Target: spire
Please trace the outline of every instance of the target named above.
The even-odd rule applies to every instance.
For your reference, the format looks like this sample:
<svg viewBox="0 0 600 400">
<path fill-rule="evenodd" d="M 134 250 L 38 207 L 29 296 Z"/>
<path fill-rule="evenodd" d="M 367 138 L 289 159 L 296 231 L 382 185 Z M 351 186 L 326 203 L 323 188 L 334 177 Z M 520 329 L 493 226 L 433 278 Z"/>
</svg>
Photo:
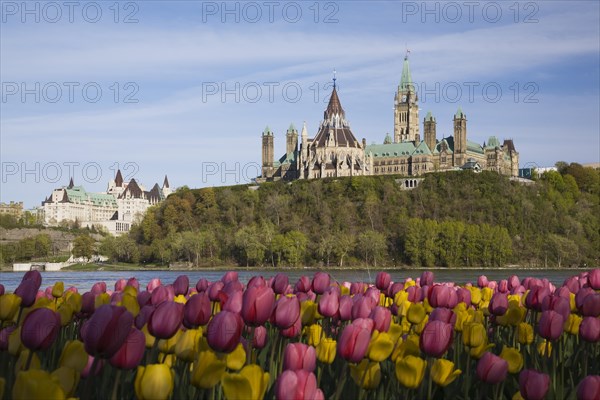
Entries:
<svg viewBox="0 0 600 400">
<path fill-rule="evenodd" d="M 466 116 L 463 112 L 461 107 L 459 105 L 459 107 L 455 115 L 456 120 L 457 119 L 466 118 Z"/>
<path fill-rule="evenodd" d="M 336 86 L 336 70 L 334 67 L 333 74 L 333 87 L 335 90 Z"/>
<path fill-rule="evenodd" d="M 435 121 L 435 119 L 432 115 L 431 111 L 428 111 L 428 112 L 425 118 L 425 121 Z"/>
<path fill-rule="evenodd" d="M 164 180 L 163 184 L 163 188 L 169 188 L 170 186 L 169 187 L 169 182 L 166 174 Z"/>
<path fill-rule="evenodd" d="M 123 178 L 120 169 L 119 169 L 116 174 L 115 181 L 115 186 L 118 187 L 122 187 L 123 182 Z"/>
<path fill-rule="evenodd" d="M 392 139 L 390 134 L 388 133 L 387 133 L 385 138 L 384 140 L 384 144 L 390 144 L 392 143 Z"/>
<path fill-rule="evenodd" d="M 333 115 L 339 115 L 345 119 L 345 113 L 342 107 L 338 96 L 336 87 L 334 82 L 334 87 L 326 110 L 324 113 L 324 120 L 330 119 Z"/>
<path fill-rule="evenodd" d="M 407 49 L 407 54 L 405 55 L 402 72 L 401 78 L 400 87 L 401 90 L 405 90 L 414 91 L 414 88 L 411 76 L 408 58 L 409 51 Z"/>
<path fill-rule="evenodd" d="M 301 133 L 301 134 L 303 137 L 308 136 L 306 124 L 306 121 L 304 121 L 303 126 Z"/>
<path fill-rule="evenodd" d="M 263 132 L 263 136 L 272 136 L 272 133 L 268 125 L 267 125 L 264 130 Z"/>
<path fill-rule="evenodd" d="M 294 133 L 292 132 L 297 131 L 293 123 L 290 123 L 289 127 L 287 131 L 290 132 Z"/>
<path fill-rule="evenodd" d="M 70 180 L 69 184 L 67 188 L 70 189 L 72 189 L 74 186 L 74 181 L 72 176 L 70 179 Z"/>
</svg>

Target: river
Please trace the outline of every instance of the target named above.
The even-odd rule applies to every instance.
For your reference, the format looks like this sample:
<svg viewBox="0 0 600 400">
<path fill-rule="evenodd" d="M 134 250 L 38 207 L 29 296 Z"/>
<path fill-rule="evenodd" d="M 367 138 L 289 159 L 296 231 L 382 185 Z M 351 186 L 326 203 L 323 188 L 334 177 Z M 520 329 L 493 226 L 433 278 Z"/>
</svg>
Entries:
<svg viewBox="0 0 600 400">
<path fill-rule="evenodd" d="M 192 287 L 201 278 L 213 281 L 220 279 L 226 270 L 195 270 L 191 271 L 143 270 L 135 271 L 75 271 L 41 272 L 43 278 L 42 289 L 53 284 L 57 281 L 63 281 L 65 288 L 72 286 L 76 287 L 79 291 L 88 291 L 95 282 L 105 281 L 111 290 L 118 279 L 136 277 L 143 288 L 152 278 L 158 278 L 165 284 L 173 282 L 177 276 L 184 274 L 188 275 Z M 476 283 L 477 279 L 480 275 L 485 275 L 491 280 L 505 279 L 514 274 L 521 279 L 528 277 L 546 278 L 556 285 L 561 285 L 566 278 L 584 271 L 583 269 L 537 269 L 533 270 L 519 269 L 433 269 L 436 282 L 451 281 L 461 284 L 468 282 Z M 329 270 L 330 275 L 339 282 L 346 281 L 357 281 L 373 283 L 378 269 L 350 269 L 348 270 Z M 13 291 L 18 285 L 24 273 L 20 272 L 1 272 L 0 281 L 5 287 L 6 291 Z M 271 269 L 266 270 L 237 270 L 241 281 L 245 283 L 253 276 L 260 275 L 267 279 L 280 271 Z M 392 281 L 401 281 L 407 277 L 418 278 L 424 269 L 399 269 L 397 270 L 385 270 L 392 275 Z M 282 270 L 290 277 L 290 283 L 294 284 L 301 275 L 313 276 L 317 269 L 298 269 L 294 270 Z"/>
</svg>

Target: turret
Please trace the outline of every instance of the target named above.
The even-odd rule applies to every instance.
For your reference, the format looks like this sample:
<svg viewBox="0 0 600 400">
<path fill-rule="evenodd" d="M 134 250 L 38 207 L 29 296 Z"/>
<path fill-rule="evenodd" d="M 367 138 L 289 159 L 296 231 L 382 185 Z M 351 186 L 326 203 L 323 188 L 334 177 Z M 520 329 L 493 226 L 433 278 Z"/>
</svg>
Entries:
<svg viewBox="0 0 600 400">
<path fill-rule="evenodd" d="M 298 133 L 292 122 L 289 127 L 286 133 L 286 153 L 289 154 L 293 153 L 297 151 L 298 143 Z"/>
<path fill-rule="evenodd" d="M 273 172 L 274 158 L 274 137 L 272 132 L 268 126 L 267 126 L 262 134 L 262 178 L 272 178 L 274 171 Z"/>
<path fill-rule="evenodd" d="M 428 112 L 424 120 L 424 140 L 427 145 L 431 151 L 433 151 L 437 142 L 436 135 L 436 119 L 432 116 L 431 112 Z"/>
<path fill-rule="evenodd" d="M 403 69 L 399 86 L 395 95 L 394 108 L 394 142 L 419 141 L 420 137 L 419 132 L 418 99 L 410 72 L 408 53 L 404 59 Z"/>
<path fill-rule="evenodd" d="M 463 113 L 461 108 L 459 107 L 453 119 L 454 125 L 454 150 L 455 166 L 462 166 L 466 162 L 467 140 L 467 123 L 466 114 Z"/>
</svg>

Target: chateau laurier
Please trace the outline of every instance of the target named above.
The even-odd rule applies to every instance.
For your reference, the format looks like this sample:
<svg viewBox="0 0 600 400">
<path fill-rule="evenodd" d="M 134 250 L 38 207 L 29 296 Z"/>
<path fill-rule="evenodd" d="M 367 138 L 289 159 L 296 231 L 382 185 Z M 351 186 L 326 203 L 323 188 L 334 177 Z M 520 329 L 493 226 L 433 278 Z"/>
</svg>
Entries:
<svg viewBox="0 0 600 400">
<path fill-rule="evenodd" d="M 286 133 L 286 154 L 274 162 L 274 134 L 267 126 L 262 135 L 262 176 L 256 181 L 305 179 L 349 176 L 395 174 L 406 176 L 417 176 L 430 172 L 462 169 L 491 170 L 508 176 L 518 176 L 519 155 L 511 138 L 502 143 L 493 135 L 482 145 L 467 139 L 467 117 L 460 107 L 453 117 L 453 135 L 438 140 L 436 133 L 436 120 L 429 111 L 423 122 L 423 141 L 420 134 L 418 97 L 411 79 L 408 57 L 405 56 L 401 78 L 394 100 L 394 136 L 386 135 L 383 144 L 367 145 L 364 137 L 360 143 L 352 132 L 339 99 L 334 78 L 333 90 L 323 119 L 314 138 L 309 140 L 306 124 L 302 128 L 300 145 L 298 145 L 298 132 L 292 123 Z"/>
</svg>

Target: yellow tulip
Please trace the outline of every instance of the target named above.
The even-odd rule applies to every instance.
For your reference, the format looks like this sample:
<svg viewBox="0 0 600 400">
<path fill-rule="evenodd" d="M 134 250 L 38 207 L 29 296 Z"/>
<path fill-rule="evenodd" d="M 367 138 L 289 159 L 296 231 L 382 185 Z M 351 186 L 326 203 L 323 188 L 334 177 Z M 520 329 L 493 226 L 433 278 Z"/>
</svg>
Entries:
<svg viewBox="0 0 600 400">
<path fill-rule="evenodd" d="M 226 358 L 226 362 L 227 368 L 238 371 L 243 367 L 246 361 L 247 355 L 243 345 L 240 342 L 232 353 L 227 354 Z"/>
<path fill-rule="evenodd" d="M 482 345 L 479 346 L 470 348 L 469 353 L 472 358 L 476 359 L 480 359 L 483 355 L 486 352 L 490 349 L 494 347 L 494 344 L 489 344 L 487 338 L 480 344 Z"/>
<path fill-rule="evenodd" d="M 409 308 L 407 314 L 407 319 L 413 324 L 417 324 L 421 323 L 426 316 L 425 308 L 422 303 L 412 303 Z"/>
<path fill-rule="evenodd" d="M 511 373 L 516 373 L 520 371 L 523 367 L 524 361 L 522 354 L 515 348 L 504 346 L 499 356 L 508 362 L 508 371 Z"/>
<path fill-rule="evenodd" d="M 301 310 L 300 312 L 302 321 L 302 325 L 304 326 L 313 325 L 317 311 L 317 305 L 314 301 L 310 300 L 306 300 L 301 303 Z"/>
<path fill-rule="evenodd" d="M 135 295 L 125 294 L 124 294 L 121 300 L 120 305 L 124 307 L 135 317 L 139 314 L 140 308 L 139 304 Z"/>
<path fill-rule="evenodd" d="M 530 324 L 523 322 L 518 325 L 517 331 L 518 337 L 518 342 L 521 344 L 530 344 L 533 342 L 534 334 L 533 328 Z"/>
<path fill-rule="evenodd" d="M 175 345 L 175 349 L 174 350 L 177 357 L 187 362 L 191 362 L 195 360 L 198 351 L 198 347 L 199 341 L 201 335 L 201 331 L 197 329 L 188 329 L 180 335 Z"/>
<path fill-rule="evenodd" d="M 102 294 L 98 294 L 95 298 L 95 309 L 97 309 L 106 304 L 110 304 L 110 295 L 107 293 L 100 293 Z"/>
<path fill-rule="evenodd" d="M 522 396 L 520 392 L 521 391 L 517 391 L 512 397 L 511 400 L 525 400 Z"/>
<path fill-rule="evenodd" d="M 263 399 L 269 383 L 269 373 L 263 372 L 260 366 L 254 364 L 247 365 L 238 373 L 227 373 L 222 377 L 221 382 L 225 397 L 229 400 L 259 400 Z"/>
<path fill-rule="evenodd" d="M 12 398 L 15 400 L 33 400 L 37 399 L 44 400 L 61 400 L 66 398 L 65 394 L 60 386 L 52 377 L 48 372 L 38 369 L 32 369 L 25 371 L 20 371 L 17 375 L 12 391 Z"/>
<path fill-rule="evenodd" d="M 496 321 L 501 325 L 505 326 L 507 325 L 516 326 L 523 321 L 526 311 L 524 308 L 519 305 L 514 303 L 515 302 L 510 302 L 506 313 L 502 316 L 496 317 Z"/>
<path fill-rule="evenodd" d="M 29 357 L 30 349 L 24 349 L 20 353 L 18 358 L 15 364 L 15 374 L 19 371 L 27 369 L 26 363 Z M 29 365 L 29 369 L 41 369 L 41 362 L 37 354 L 34 351 Z"/>
<path fill-rule="evenodd" d="M 427 316 L 419 323 L 420 324 L 414 325 L 414 330 L 417 334 L 421 334 L 421 333 L 427 324 L 429 320 L 429 315 L 425 315 Z"/>
<path fill-rule="evenodd" d="M 401 319 L 401 324 L 402 332 L 403 334 L 407 334 L 411 331 L 412 325 L 408 319 L 404 318 Z"/>
<path fill-rule="evenodd" d="M 127 285 L 123 290 L 123 295 L 130 295 L 136 297 L 137 297 L 138 292 L 136 288 L 133 286 Z"/>
<path fill-rule="evenodd" d="M 552 354 L 552 343 L 547 341 L 548 340 L 544 340 L 538 344 L 537 349 L 537 350 L 540 355 L 550 357 Z"/>
<path fill-rule="evenodd" d="M 195 386 L 204 389 L 209 389 L 218 384 L 225 372 L 226 366 L 226 359 L 219 359 L 215 353 L 212 350 L 200 351 L 200 352 L 194 366 L 191 377 L 191 383 Z"/>
<path fill-rule="evenodd" d="M 578 335 L 579 331 L 579 328 L 582 321 L 582 317 L 576 314 L 570 314 L 564 325 L 564 330 L 569 333 L 573 335 Z"/>
<path fill-rule="evenodd" d="M 405 291 L 405 290 L 401 290 L 397 292 L 394 297 L 394 303 L 399 307 L 408 300 L 408 292 Z"/>
<path fill-rule="evenodd" d="M 392 354 L 392 359 L 395 363 L 398 359 L 403 358 L 409 355 L 420 356 L 421 352 L 419 345 L 419 337 L 416 335 L 409 335 L 403 342 L 398 342 Z"/>
<path fill-rule="evenodd" d="M 434 382 L 440 386 L 444 387 L 448 385 L 454 381 L 461 373 L 461 369 L 455 369 L 454 363 L 448 360 L 444 359 L 436 359 L 433 363 L 431 370 L 431 375 Z"/>
<path fill-rule="evenodd" d="M 24 347 L 22 344 L 20 336 L 21 331 L 21 327 L 20 326 L 12 332 L 9 336 L 8 341 L 8 351 L 10 355 L 15 356 L 19 355 L 19 354 Z"/>
<path fill-rule="evenodd" d="M 61 326 L 65 326 L 69 324 L 71 322 L 74 312 L 72 307 L 68 302 L 64 302 L 58 309 L 57 311 L 60 317 L 61 321 Z"/>
<path fill-rule="evenodd" d="M 459 310 L 455 311 L 456 315 L 455 329 L 457 332 L 461 332 L 464 330 L 464 326 L 465 324 L 473 321 L 473 310 L 468 309 L 470 310 Z M 465 304 L 463 303 L 458 303 L 461 304 Z"/>
<path fill-rule="evenodd" d="M 470 290 L 471 294 L 471 302 L 472 304 L 477 306 L 481 301 L 482 299 L 482 293 L 480 289 L 476 287 L 469 287 L 468 289 Z"/>
<path fill-rule="evenodd" d="M 367 356 L 373 361 L 380 362 L 385 360 L 391 355 L 394 348 L 394 344 L 390 336 L 387 332 L 380 332 L 375 330 L 372 335 L 367 352 Z"/>
<path fill-rule="evenodd" d="M 80 373 L 86 366 L 88 362 L 88 355 L 85 350 L 83 342 L 76 340 L 71 341 L 67 341 L 64 346 L 59 360 L 59 366 L 63 367 L 67 367 L 71 368 Z"/>
<path fill-rule="evenodd" d="M 462 339 L 463 337 L 463 344 L 466 346 L 475 348 L 480 346 L 486 341 L 487 335 L 484 325 L 476 322 L 472 322 L 464 325 Z"/>
<path fill-rule="evenodd" d="M 167 339 L 160 339 L 158 343 L 158 347 L 161 353 L 172 354 L 175 352 L 175 346 L 179 339 L 182 335 L 182 331 L 178 330 L 171 338 Z"/>
<path fill-rule="evenodd" d="M 364 358 L 359 364 L 351 364 L 350 367 L 351 376 L 354 382 L 360 387 L 367 389 L 375 389 L 379 384 L 381 380 L 381 370 L 379 362 L 370 362 Z"/>
<path fill-rule="evenodd" d="M 52 378 L 59 384 L 66 396 L 72 396 L 76 389 L 79 381 L 80 373 L 71 368 L 67 367 L 60 367 L 51 373 Z"/>
<path fill-rule="evenodd" d="M 571 312 L 576 312 L 577 310 L 576 301 L 575 299 L 576 297 L 574 293 L 569 293 L 569 297 L 570 305 Z"/>
<path fill-rule="evenodd" d="M 484 324 L 485 322 L 485 316 L 482 310 L 474 310 L 473 313 L 472 318 L 472 322 L 477 322 L 481 324 Z"/>
<path fill-rule="evenodd" d="M 408 355 L 408 356 L 398 359 L 395 366 L 395 374 L 399 382 L 404 386 L 410 389 L 418 388 L 424 378 L 427 362 L 419 357 Z"/>
<path fill-rule="evenodd" d="M 4 294 L 0 296 L 0 320 L 5 321 L 13 320 L 20 306 L 22 299 L 18 296 L 12 293 L 8 294 Z"/>
<path fill-rule="evenodd" d="M 139 400 L 154 399 L 158 400 L 163 399 L 168 399 L 173 390 L 174 384 L 174 373 L 166 364 L 152 364 L 145 366 L 139 366 L 137 370 L 134 386 L 136 395 Z"/>
<path fill-rule="evenodd" d="M 493 296 L 494 290 L 488 287 L 485 287 L 481 289 L 482 301 L 487 302 L 489 302 L 490 301 L 492 296 Z"/>
<path fill-rule="evenodd" d="M 341 286 L 340 289 L 341 290 L 341 294 L 342 296 L 345 295 L 349 295 L 350 293 L 350 288 L 346 286 Z"/>
<path fill-rule="evenodd" d="M 148 330 L 147 325 L 146 323 L 142 328 L 141 330 L 144 334 L 145 335 L 146 345 L 145 343 L 146 348 L 152 348 L 156 339 Z"/>
<path fill-rule="evenodd" d="M 76 313 L 80 312 L 82 305 L 82 298 L 81 294 L 73 292 L 67 291 L 65 297 L 66 301 L 72 308 L 74 312 L 75 313 Z"/>
<path fill-rule="evenodd" d="M 321 342 L 321 339 L 323 330 L 321 325 L 317 324 L 313 324 L 308 327 L 307 331 L 308 335 L 308 344 L 315 347 Z"/>
<path fill-rule="evenodd" d="M 321 341 L 316 347 L 316 353 L 317 359 L 321 362 L 328 364 L 332 364 L 336 356 L 337 346 L 337 342 L 331 338 L 325 337 Z"/>
<path fill-rule="evenodd" d="M 54 298 L 58 298 L 62 297 L 64 290 L 64 283 L 61 281 L 57 281 L 53 286 L 52 291 L 52 295 Z"/>
<path fill-rule="evenodd" d="M 402 336 L 403 331 L 402 326 L 394 322 L 391 322 L 390 325 L 388 332 L 394 344 L 398 343 L 398 339 Z"/>
</svg>

